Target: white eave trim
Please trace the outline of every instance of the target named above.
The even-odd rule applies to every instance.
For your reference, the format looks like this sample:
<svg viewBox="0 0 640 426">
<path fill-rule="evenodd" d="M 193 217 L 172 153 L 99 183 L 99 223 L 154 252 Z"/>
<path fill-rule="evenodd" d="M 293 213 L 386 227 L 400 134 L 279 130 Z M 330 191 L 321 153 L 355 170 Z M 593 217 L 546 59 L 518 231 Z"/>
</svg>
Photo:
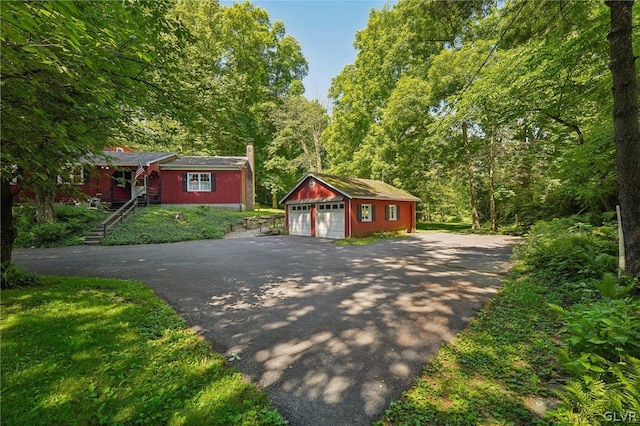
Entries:
<svg viewBox="0 0 640 426">
<path fill-rule="evenodd" d="M 309 204 L 317 203 L 340 202 L 344 201 L 344 197 L 338 196 L 333 197 L 324 197 L 305 199 L 299 199 L 290 200 L 285 203 L 286 205 Z"/>
</svg>

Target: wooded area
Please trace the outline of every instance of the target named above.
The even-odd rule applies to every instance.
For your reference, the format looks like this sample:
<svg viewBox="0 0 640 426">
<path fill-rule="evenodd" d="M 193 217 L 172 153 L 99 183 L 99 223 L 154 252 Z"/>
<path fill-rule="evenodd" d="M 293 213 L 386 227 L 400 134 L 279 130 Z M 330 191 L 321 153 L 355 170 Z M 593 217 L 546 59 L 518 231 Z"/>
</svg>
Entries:
<svg viewBox="0 0 640 426">
<path fill-rule="evenodd" d="M 315 171 L 382 180 L 421 197 L 420 220 L 472 218 L 474 228 L 533 224 L 536 220 L 586 212 L 611 212 L 621 203 L 630 271 L 640 273 L 640 171 L 635 53 L 639 51 L 639 23 L 633 2 L 535 1 L 450 1 L 404 0 L 370 13 L 367 27 L 354 35 L 357 58 L 334 78 L 330 92 L 334 104 L 331 117 L 320 103 L 304 99 L 301 81 L 309 69 L 299 44 L 279 21 L 271 22 L 266 11 L 247 3 L 221 6 L 215 2 L 166 0 L 150 2 L 2 2 L 2 263 L 10 262 L 12 237 L 10 181 L 19 175 L 24 186 L 35 192 L 39 221 L 52 221 L 52 201 L 59 175 L 82 156 L 119 143 L 140 150 L 172 151 L 187 155 L 238 155 L 251 140 L 257 152 L 258 201 L 269 205 L 307 171 Z"/>
<path fill-rule="evenodd" d="M 417 195 L 423 200 L 421 220 L 451 217 L 471 217 L 474 229 L 485 223 L 492 229 L 510 224 L 529 225 L 539 220 L 585 212 L 611 212 L 619 202 L 630 216 L 623 218 L 627 249 L 637 251 L 640 210 L 640 190 L 640 137 L 638 131 L 637 89 L 633 89 L 637 78 L 633 52 L 639 52 L 638 17 L 632 18 L 632 2 L 533 1 L 489 2 L 483 1 L 449 2 L 403 0 L 390 7 L 371 11 L 367 27 L 356 34 L 357 59 L 334 78 L 330 93 L 334 102 L 332 121 L 325 134 L 325 144 L 331 164 L 331 172 L 385 180 Z M 628 265 L 630 271 L 640 272 L 638 266 Z M 615 112 L 611 87 L 617 97 Z"/>
</svg>

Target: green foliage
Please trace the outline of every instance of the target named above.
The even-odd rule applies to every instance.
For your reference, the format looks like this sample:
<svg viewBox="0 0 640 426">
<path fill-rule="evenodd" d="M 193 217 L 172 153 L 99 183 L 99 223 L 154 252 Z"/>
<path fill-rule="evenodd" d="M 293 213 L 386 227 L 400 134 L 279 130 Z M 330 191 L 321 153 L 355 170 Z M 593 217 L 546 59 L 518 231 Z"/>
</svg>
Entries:
<svg viewBox="0 0 640 426">
<path fill-rule="evenodd" d="M 207 206 L 200 206 L 196 207 L 149 207 L 136 210 L 135 214 L 129 218 L 121 225 L 117 227 L 103 240 L 103 244 L 110 245 L 143 244 L 162 243 L 206 239 L 218 239 L 223 237 L 230 226 L 240 222 L 242 214 L 211 208 Z"/>
<path fill-rule="evenodd" d="M 107 211 L 81 206 L 55 206 L 54 210 L 56 223 L 38 225 L 35 221 L 35 210 L 33 204 L 22 204 L 14 207 L 14 220 L 18 235 L 14 245 L 21 248 L 32 247 L 55 247 L 79 244 L 82 237 L 92 230 L 103 220 L 107 217 Z"/>
<path fill-rule="evenodd" d="M 2 290 L 3 316 L 1 330 L 2 424 L 28 425 L 145 424 L 230 424 L 283 425 L 287 422 L 270 407 L 266 395 L 245 380 L 240 373 L 230 368 L 222 356 L 211 352 L 210 345 L 185 326 L 185 322 L 165 303 L 156 297 L 150 289 L 138 282 L 88 278 L 43 278 L 44 285 L 36 289 Z"/>
<path fill-rule="evenodd" d="M 627 299 L 604 299 L 588 305 L 575 305 L 569 310 L 561 311 L 564 325 L 559 332 L 566 334 L 564 354 L 564 365 L 577 374 L 586 374 L 594 372 L 603 373 L 608 362 L 619 362 L 624 354 L 640 354 L 640 299 L 625 298 Z"/>
<path fill-rule="evenodd" d="M 69 231 L 67 225 L 63 223 L 44 223 L 46 224 L 36 225 L 32 230 L 36 245 L 44 246 L 62 239 L 67 235 Z"/>
<path fill-rule="evenodd" d="M 12 264 L 7 267 L 2 266 L 0 288 L 4 289 L 8 289 L 26 287 L 34 287 L 40 285 L 40 281 L 36 275 L 27 272 Z"/>
<path fill-rule="evenodd" d="M 401 233 L 385 232 L 380 232 L 372 235 L 368 237 L 358 238 L 352 238 L 350 237 L 336 241 L 336 245 L 341 246 L 364 246 L 372 244 L 382 240 L 392 239 L 404 237 L 405 235 Z"/>
<path fill-rule="evenodd" d="M 273 140 L 267 148 L 268 158 L 263 165 L 268 173 L 262 185 L 268 188 L 272 194 L 282 196 L 307 172 L 322 172 L 327 162 L 323 161 L 324 149 L 321 139 L 321 134 L 328 124 L 329 120 L 326 110 L 316 101 L 309 101 L 301 95 L 290 94 L 282 98 L 281 104 L 275 105 L 270 116 L 275 128 L 275 134 Z"/>
<path fill-rule="evenodd" d="M 566 290 L 566 296 L 578 302 L 583 298 L 589 298 L 597 288 L 595 282 L 606 274 L 615 272 L 617 264 L 617 230 L 611 226 L 594 226 L 589 221 L 596 221 L 597 216 L 584 216 L 561 219 L 555 219 L 549 222 L 539 222 L 530 229 L 526 244 L 516 248 L 516 254 L 521 261 L 522 266 L 539 279 L 546 281 L 548 285 Z"/>
<path fill-rule="evenodd" d="M 435 213 L 468 215 L 471 209 L 470 184 L 477 186 L 479 215 L 485 220 L 492 216 L 490 198 L 494 198 L 498 224 L 507 225 L 516 222 L 525 228 L 539 220 L 568 215 L 587 209 L 597 212 L 614 209 L 617 191 L 612 119 L 611 77 L 608 67 L 609 10 L 603 2 L 511 2 L 499 8 L 495 2 L 476 1 L 453 4 L 426 0 L 403 0 L 370 14 L 367 27 L 356 34 L 357 58 L 334 79 L 329 93 L 334 102 L 332 120 L 324 135 L 332 172 L 387 180 L 422 197 L 425 220 L 433 221 Z M 469 132 L 469 157 L 464 156 L 461 134 L 462 122 L 467 124 Z M 633 40 L 637 51 L 638 37 Z"/>
</svg>

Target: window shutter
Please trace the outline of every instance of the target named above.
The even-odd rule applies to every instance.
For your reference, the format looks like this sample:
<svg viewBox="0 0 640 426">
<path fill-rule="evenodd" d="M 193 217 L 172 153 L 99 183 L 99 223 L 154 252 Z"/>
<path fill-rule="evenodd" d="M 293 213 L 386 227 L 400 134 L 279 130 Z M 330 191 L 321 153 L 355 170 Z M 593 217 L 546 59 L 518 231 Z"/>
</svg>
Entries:
<svg viewBox="0 0 640 426">
<path fill-rule="evenodd" d="M 212 192 L 216 191 L 216 174 L 211 173 L 211 190 Z"/>
<path fill-rule="evenodd" d="M 373 204 L 371 204 L 371 220 L 373 223 L 376 219 L 375 212 L 375 205 Z"/>
<path fill-rule="evenodd" d="M 84 182 L 82 183 L 86 184 L 90 183 L 91 173 L 89 168 L 85 168 L 83 171 Z"/>
<path fill-rule="evenodd" d="M 360 222 L 362 221 L 362 206 L 363 205 L 359 204 L 357 206 L 357 221 Z"/>
<path fill-rule="evenodd" d="M 385 220 L 387 220 L 387 222 L 390 218 L 390 212 L 391 208 L 390 205 L 385 205 Z"/>
<path fill-rule="evenodd" d="M 183 173 L 182 176 L 182 188 L 183 192 L 187 192 L 187 184 L 188 186 L 187 177 L 187 173 Z"/>
<path fill-rule="evenodd" d="M 396 219 L 399 220 L 400 220 L 400 204 L 397 204 L 396 207 Z"/>
</svg>

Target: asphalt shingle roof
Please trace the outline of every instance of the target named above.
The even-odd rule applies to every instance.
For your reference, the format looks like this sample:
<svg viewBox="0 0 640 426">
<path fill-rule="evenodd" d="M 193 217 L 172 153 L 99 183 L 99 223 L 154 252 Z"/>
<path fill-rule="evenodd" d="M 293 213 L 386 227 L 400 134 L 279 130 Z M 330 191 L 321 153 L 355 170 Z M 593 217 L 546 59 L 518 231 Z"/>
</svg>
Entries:
<svg viewBox="0 0 640 426">
<path fill-rule="evenodd" d="M 185 169 L 190 168 L 194 169 L 201 168 L 237 168 L 239 169 L 245 166 L 248 161 L 248 157 L 214 156 L 210 157 L 196 156 L 182 156 L 175 160 L 162 165 L 161 168 L 166 169 Z"/>
<path fill-rule="evenodd" d="M 311 177 L 341 193 L 351 199 L 357 198 L 364 199 L 399 200 L 402 201 L 412 201 L 419 202 L 421 200 L 405 191 L 381 181 L 368 179 L 336 176 L 318 173 L 310 173 L 300 180 L 293 190 L 282 199 L 285 200 L 304 182 Z"/>
</svg>

